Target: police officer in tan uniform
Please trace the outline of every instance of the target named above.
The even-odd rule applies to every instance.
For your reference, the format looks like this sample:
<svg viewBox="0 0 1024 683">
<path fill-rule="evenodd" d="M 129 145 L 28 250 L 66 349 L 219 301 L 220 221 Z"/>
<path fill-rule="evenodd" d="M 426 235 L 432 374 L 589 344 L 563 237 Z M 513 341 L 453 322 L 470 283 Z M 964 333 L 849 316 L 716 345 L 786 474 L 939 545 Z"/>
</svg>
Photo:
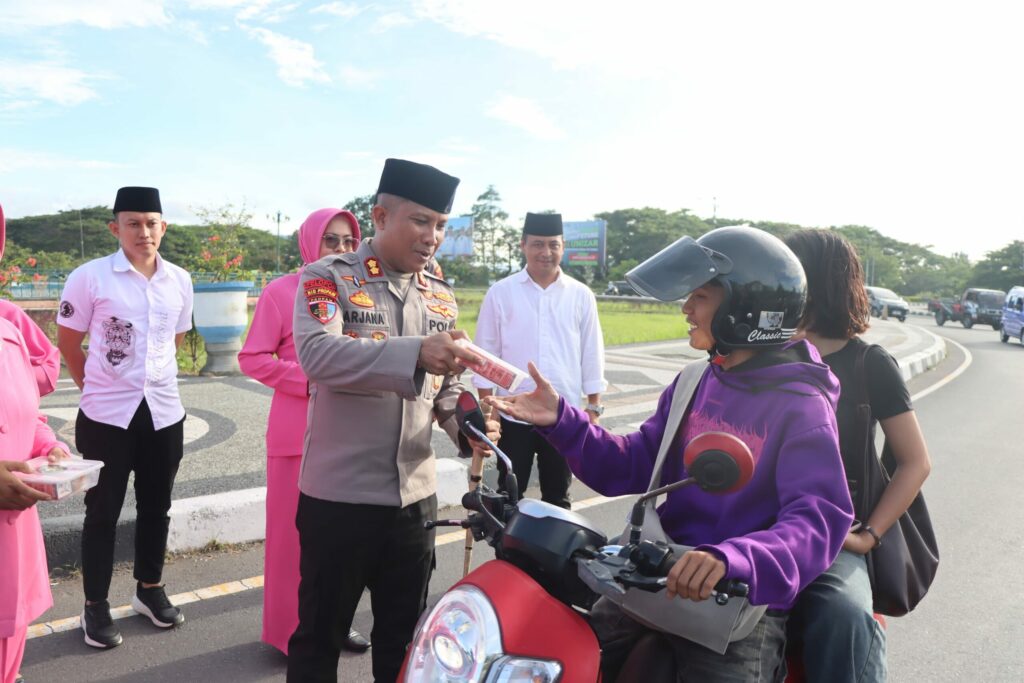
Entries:
<svg viewBox="0 0 1024 683">
<path fill-rule="evenodd" d="M 445 281 L 425 271 L 444 235 L 445 225 L 459 180 L 429 166 L 398 159 L 386 160 L 372 216 L 377 234 L 352 253 L 330 256 L 306 267 L 301 277 L 294 317 L 294 334 L 299 360 L 310 384 L 309 412 L 299 484 L 301 492 L 296 521 L 301 540 L 299 625 L 289 642 L 288 682 L 336 681 L 340 650 L 365 586 L 370 589 L 374 624 L 372 634 L 374 680 L 395 682 L 418 618 L 424 608 L 434 559 L 434 530 L 424 530 L 424 521 L 437 517 L 435 461 L 430 442 L 434 419 L 466 453 L 483 445 L 460 437 L 454 415 L 457 395 L 466 388 L 455 377 L 474 356 L 453 342 L 466 334 L 455 330 L 458 310 L 453 290 Z M 488 421 L 489 436 L 498 438 L 498 422 Z"/>
</svg>

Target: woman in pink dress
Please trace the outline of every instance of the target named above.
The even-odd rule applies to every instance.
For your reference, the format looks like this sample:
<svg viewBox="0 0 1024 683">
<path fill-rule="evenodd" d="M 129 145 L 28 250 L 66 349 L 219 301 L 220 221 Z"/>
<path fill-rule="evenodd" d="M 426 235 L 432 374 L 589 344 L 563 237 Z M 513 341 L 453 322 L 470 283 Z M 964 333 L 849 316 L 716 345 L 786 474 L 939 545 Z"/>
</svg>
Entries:
<svg viewBox="0 0 1024 683">
<path fill-rule="evenodd" d="M 52 605 L 42 532 L 35 503 L 50 497 L 26 486 L 12 473 L 31 471 L 24 461 L 46 454 L 53 459 L 68 457 L 68 448 L 58 442 L 39 410 L 39 392 L 36 376 L 25 340 L 20 331 L 6 320 L 0 318 L 0 578 L 0 683 L 13 683 L 21 679 L 18 672 L 24 652 L 28 625 Z M 2 257 L 5 229 L 2 207 L 0 207 L 0 257 Z"/>
<path fill-rule="evenodd" d="M 258 302 L 249 332 L 238 357 L 242 372 L 274 389 L 267 429 L 267 478 L 263 629 L 262 640 L 287 654 L 288 641 L 298 624 L 299 542 L 295 521 L 298 499 L 298 479 L 307 414 L 308 384 L 297 359 L 292 332 L 292 320 L 300 274 L 294 273 L 278 278 L 266 286 Z M 324 208 L 311 213 L 299 229 L 298 238 L 301 257 L 307 264 L 329 255 L 353 251 L 360 239 L 359 223 L 351 212 L 333 208 Z M 368 640 L 354 630 L 349 633 L 346 645 L 349 650 L 363 653 L 369 646 Z"/>
</svg>

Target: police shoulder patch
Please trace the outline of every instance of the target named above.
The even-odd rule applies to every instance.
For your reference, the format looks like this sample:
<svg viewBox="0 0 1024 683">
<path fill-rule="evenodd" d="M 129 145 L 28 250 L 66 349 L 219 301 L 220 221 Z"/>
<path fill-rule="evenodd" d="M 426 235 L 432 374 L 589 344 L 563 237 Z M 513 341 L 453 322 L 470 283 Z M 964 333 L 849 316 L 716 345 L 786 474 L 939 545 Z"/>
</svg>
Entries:
<svg viewBox="0 0 1024 683">
<path fill-rule="evenodd" d="M 320 278 L 314 278 L 303 283 L 304 292 L 307 302 L 307 309 L 314 318 L 323 324 L 330 322 L 336 316 L 338 309 L 338 292 L 336 283 L 331 280 Z"/>
<path fill-rule="evenodd" d="M 308 309 L 312 316 L 323 324 L 327 323 L 334 318 L 337 313 L 338 307 L 336 301 L 330 301 L 323 300 L 319 301 L 312 301 L 308 302 Z"/>
</svg>

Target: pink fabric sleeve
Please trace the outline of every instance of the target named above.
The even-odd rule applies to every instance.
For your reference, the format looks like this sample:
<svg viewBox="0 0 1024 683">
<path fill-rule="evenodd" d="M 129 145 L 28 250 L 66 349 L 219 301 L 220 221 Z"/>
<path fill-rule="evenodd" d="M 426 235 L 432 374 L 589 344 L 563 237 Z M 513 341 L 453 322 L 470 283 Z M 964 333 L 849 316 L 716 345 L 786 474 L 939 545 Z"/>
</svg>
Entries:
<svg viewBox="0 0 1024 683">
<path fill-rule="evenodd" d="M 35 430 L 32 448 L 30 457 L 38 457 L 47 455 L 55 446 L 61 447 L 64 451 L 70 455 L 71 451 L 67 445 L 57 440 L 55 435 L 51 428 L 48 424 L 46 416 L 39 412 L 37 422 L 35 426 Z"/>
<path fill-rule="evenodd" d="M 17 327 L 25 341 L 25 347 L 28 352 L 38 388 L 41 397 L 50 393 L 56 388 L 60 368 L 59 352 L 42 330 L 21 307 L 6 301 L 0 301 L 0 315 Z"/>
<path fill-rule="evenodd" d="M 306 398 L 308 394 L 307 378 L 297 360 L 282 359 L 277 355 L 286 331 L 285 325 L 291 325 L 291 314 L 290 309 L 287 318 L 283 317 L 271 292 L 265 290 L 265 295 L 258 300 L 252 323 L 242 349 L 238 355 L 241 370 L 248 376 L 270 387 L 298 397 Z"/>
</svg>

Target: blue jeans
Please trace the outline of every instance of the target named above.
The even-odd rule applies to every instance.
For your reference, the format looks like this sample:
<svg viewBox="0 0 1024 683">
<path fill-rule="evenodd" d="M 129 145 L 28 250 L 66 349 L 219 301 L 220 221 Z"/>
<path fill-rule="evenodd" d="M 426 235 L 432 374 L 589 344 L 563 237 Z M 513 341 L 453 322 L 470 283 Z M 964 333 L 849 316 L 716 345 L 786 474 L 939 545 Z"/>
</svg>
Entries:
<svg viewBox="0 0 1024 683">
<path fill-rule="evenodd" d="M 832 566 L 803 591 L 791 614 L 789 633 L 792 640 L 802 644 L 802 657 L 808 681 L 835 683 L 847 682 L 866 683 L 884 682 L 886 678 L 885 631 L 873 617 L 872 596 L 865 557 L 843 550 Z"/>
</svg>

